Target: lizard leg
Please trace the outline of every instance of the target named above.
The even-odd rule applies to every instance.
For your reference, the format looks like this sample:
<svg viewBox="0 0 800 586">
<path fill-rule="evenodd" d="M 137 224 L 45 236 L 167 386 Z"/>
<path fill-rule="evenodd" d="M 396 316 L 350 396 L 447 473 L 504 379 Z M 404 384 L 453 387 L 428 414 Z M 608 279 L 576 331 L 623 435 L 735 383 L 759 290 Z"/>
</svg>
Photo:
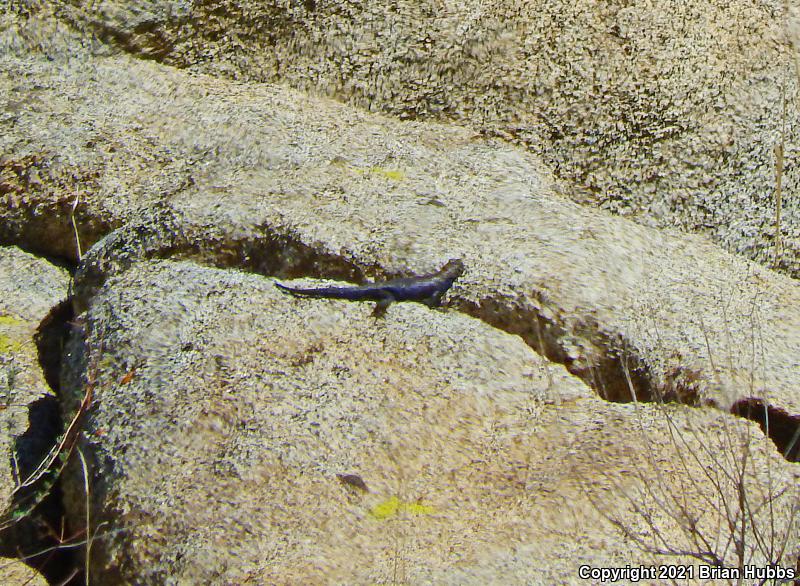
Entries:
<svg viewBox="0 0 800 586">
<path fill-rule="evenodd" d="M 444 292 L 437 292 L 422 300 L 422 302 L 429 307 L 434 308 L 439 307 L 444 294 Z"/>
<path fill-rule="evenodd" d="M 394 296 L 387 292 L 376 304 L 374 309 L 372 313 L 372 317 L 379 318 L 385 316 L 387 309 L 391 303 L 395 300 Z"/>
</svg>

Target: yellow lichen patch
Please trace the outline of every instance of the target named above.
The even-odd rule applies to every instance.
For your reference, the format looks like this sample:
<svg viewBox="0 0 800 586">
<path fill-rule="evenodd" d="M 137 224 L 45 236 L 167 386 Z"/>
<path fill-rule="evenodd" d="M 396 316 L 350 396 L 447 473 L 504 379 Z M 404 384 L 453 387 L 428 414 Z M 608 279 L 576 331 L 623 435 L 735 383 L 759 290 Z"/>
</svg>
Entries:
<svg viewBox="0 0 800 586">
<path fill-rule="evenodd" d="M 16 328 L 19 330 L 19 326 L 23 326 L 27 323 L 23 320 L 10 315 L 0 315 L 0 330 L 6 330 L 0 332 L 0 354 L 12 354 L 20 351 L 23 347 L 23 342 L 18 339 L 20 335 L 12 336 L 5 333 Z"/>
<path fill-rule="evenodd" d="M 18 352 L 22 349 L 22 343 L 13 339 L 7 335 L 0 333 L 0 354 L 12 354 Z"/>
<path fill-rule="evenodd" d="M 417 502 L 413 503 L 408 503 L 403 506 L 404 510 L 411 514 L 418 515 L 429 515 L 434 513 L 435 511 L 434 507 Z"/>
<path fill-rule="evenodd" d="M 19 325 L 24 323 L 24 321 L 18 318 L 8 315 L 0 315 L 0 326 L 14 326 Z"/>
<path fill-rule="evenodd" d="M 393 181 L 403 181 L 405 178 L 405 174 L 402 170 L 388 169 L 378 166 L 372 166 L 374 167 L 364 168 L 353 167 L 355 172 L 361 174 L 369 173 L 382 176 Z"/>
<path fill-rule="evenodd" d="M 374 506 L 370 511 L 370 515 L 379 520 L 383 520 L 396 515 L 400 507 L 400 500 L 395 496 L 393 496 L 388 499 Z"/>
<path fill-rule="evenodd" d="M 376 505 L 370 510 L 369 514 L 373 517 L 379 520 L 384 520 L 394 516 L 403 511 L 415 515 L 429 515 L 435 512 L 434 507 L 417 502 L 408 503 L 401 501 L 397 496 L 393 496 Z"/>
</svg>

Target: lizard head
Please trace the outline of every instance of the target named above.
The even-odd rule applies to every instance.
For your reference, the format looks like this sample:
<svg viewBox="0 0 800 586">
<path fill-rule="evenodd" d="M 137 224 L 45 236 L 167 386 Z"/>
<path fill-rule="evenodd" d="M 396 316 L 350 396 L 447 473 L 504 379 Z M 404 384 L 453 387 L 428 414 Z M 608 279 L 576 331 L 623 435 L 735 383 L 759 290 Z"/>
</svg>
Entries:
<svg viewBox="0 0 800 586">
<path fill-rule="evenodd" d="M 442 270 L 442 271 L 457 277 L 461 275 L 464 271 L 465 267 L 463 261 L 460 259 L 450 259 L 445 265 Z"/>
</svg>

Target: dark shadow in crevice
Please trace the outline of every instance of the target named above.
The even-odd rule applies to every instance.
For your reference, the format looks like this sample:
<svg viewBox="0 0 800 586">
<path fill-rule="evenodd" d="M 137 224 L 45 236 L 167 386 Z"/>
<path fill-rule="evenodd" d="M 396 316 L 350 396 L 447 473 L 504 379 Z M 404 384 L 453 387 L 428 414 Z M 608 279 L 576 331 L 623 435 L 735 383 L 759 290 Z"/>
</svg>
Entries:
<svg viewBox="0 0 800 586">
<path fill-rule="evenodd" d="M 4 530 L 0 553 L 9 557 L 17 557 L 42 574 L 50 584 L 83 584 L 79 548 L 64 546 L 65 542 L 74 541 L 66 522 L 62 490 L 56 470 L 60 467 L 57 460 L 47 471 L 35 477 L 36 481 L 16 491 L 12 503 L 13 509 L 22 516 L 16 523 Z M 53 308 L 41 323 L 34 337 L 37 348 L 40 365 L 47 383 L 54 394 L 41 397 L 28 405 L 28 429 L 15 439 L 12 469 L 16 471 L 15 481 L 18 485 L 30 478 L 58 443 L 64 427 L 59 399 L 61 359 L 73 316 L 70 301 L 64 301 Z"/>
<path fill-rule="evenodd" d="M 65 525 L 65 512 L 63 506 L 63 495 L 59 481 L 49 486 L 50 476 L 46 474 L 37 482 L 18 491 L 13 500 L 13 505 L 17 511 L 26 511 L 25 517 L 4 531 L 2 555 L 10 557 L 17 557 L 43 575 L 50 584 L 78 584 L 83 583 L 75 569 L 81 567 L 75 548 L 59 547 L 70 537 L 68 529 Z M 56 397 L 48 395 L 32 403 L 29 408 L 29 425 L 27 430 L 15 439 L 15 454 L 18 476 L 15 480 L 19 483 L 33 474 L 57 441 L 62 429 L 59 404 Z M 36 503 L 33 509 L 27 512 L 32 503 Z"/>
<path fill-rule="evenodd" d="M 652 374 L 644 361 L 628 347 L 620 336 L 611 336 L 596 323 L 584 322 L 579 331 L 569 332 L 551 316 L 556 312 L 536 309 L 547 306 L 542 299 L 536 297 L 528 307 L 509 307 L 508 302 L 487 298 L 477 302 L 458 300 L 452 303 L 458 309 L 504 331 L 521 336 L 529 346 L 552 362 L 563 364 L 570 373 L 580 378 L 602 398 L 608 401 L 625 403 L 634 400 L 643 402 L 678 403 L 694 407 L 702 405 L 718 407 L 712 400 L 700 401 L 700 391 L 703 385 L 703 374 L 690 369 L 676 368 L 666 374 L 667 385 L 654 385 Z M 789 414 L 785 411 L 767 404 L 761 399 L 747 398 L 737 402 L 730 410 L 732 414 L 757 422 L 787 460 L 793 462 L 800 461 L 800 416 Z M 568 344 L 574 340 L 581 340 L 592 347 L 582 349 L 583 354 L 593 354 L 593 364 L 587 365 L 572 358 Z"/>
<path fill-rule="evenodd" d="M 268 225 L 256 226 L 253 234 L 243 238 L 232 238 L 212 227 L 188 222 L 181 213 L 165 203 L 150 210 L 136 222 L 110 234 L 101 246 L 88 253 L 76 274 L 75 306 L 79 312 L 87 307 L 108 276 L 122 272 L 137 262 L 148 259 L 188 260 L 220 268 L 232 268 L 278 278 L 310 277 L 337 279 L 363 284 L 366 274 L 376 281 L 407 275 L 389 274 L 377 265 L 364 265 L 356 262 L 342 251 L 328 252 L 308 244 L 290 228 L 277 229 Z M 543 294 L 534 293 L 528 300 L 486 297 L 476 301 L 456 297 L 449 306 L 483 321 L 495 328 L 520 336 L 531 348 L 552 362 L 563 364 L 568 371 L 582 380 L 606 401 L 624 403 L 633 401 L 701 405 L 700 392 L 705 383 L 703 373 L 678 366 L 656 378 L 639 351 L 620 334 L 612 332 L 590 317 L 568 323 L 561 318 L 556 304 L 549 302 Z M 712 400 L 701 404 L 715 406 Z"/>
<path fill-rule="evenodd" d="M 583 322 L 578 331 L 569 331 L 553 317 L 557 312 L 540 309 L 547 307 L 546 301 L 535 295 L 528 306 L 510 306 L 508 301 L 485 298 L 477 302 L 456 299 L 451 305 L 464 312 L 506 332 L 518 335 L 534 350 L 552 362 L 563 364 L 570 373 L 580 378 L 602 398 L 608 401 L 626 403 L 634 400 L 643 402 L 678 403 L 690 406 L 706 405 L 719 408 L 713 401 L 700 401 L 700 391 L 704 383 L 702 373 L 678 367 L 666 374 L 667 385 L 656 385 L 647 364 L 627 345 L 622 337 L 609 335 L 597 323 Z M 782 455 L 790 462 L 800 461 L 800 416 L 792 415 L 757 398 L 747 398 L 737 402 L 730 410 L 732 414 L 757 422 L 763 431 L 775 444 Z M 576 339 L 589 346 L 576 353 L 568 345 Z M 571 356 L 571 350 L 577 355 L 593 355 L 593 363 L 587 366 L 585 357 L 580 362 Z"/>
<path fill-rule="evenodd" d="M 34 337 L 38 355 L 38 360 L 46 381 L 51 390 L 57 395 L 60 391 L 61 364 L 64 348 L 71 329 L 71 323 L 74 317 L 70 300 L 65 300 L 53 307 L 48 314 L 40 324 Z"/>
<path fill-rule="evenodd" d="M 748 398 L 737 401 L 731 408 L 732 414 L 757 422 L 763 431 L 773 442 L 781 453 L 788 461 L 796 462 L 800 461 L 800 416 L 791 415 L 784 410 L 770 405 L 760 398 Z"/>
<path fill-rule="evenodd" d="M 166 202 L 151 209 L 136 221 L 110 234 L 102 244 L 88 253 L 75 276 L 76 287 L 74 299 L 76 311 L 83 311 L 111 275 L 121 273 L 137 262 L 147 259 L 189 260 L 217 268 L 232 268 L 278 278 L 313 277 L 364 283 L 367 275 L 378 281 L 411 275 L 386 273 L 379 265 L 364 265 L 356 262 L 343 251 L 328 252 L 303 242 L 303 238 L 288 227 L 279 230 L 267 224 L 255 227 L 252 235 L 242 238 L 232 238 L 212 227 L 192 223 L 180 212 Z M 485 298 L 478 301 L 457 299 L 449 305 L 504 331 L 521 336 L 528 345 L 551 361 L 564 364 L 569 371 L 583 380 L 605 399 L 614 402 L 647 401 L 670 401 L 693 405 L 697 403 L 697 384 L 692 384 L 690 376 L 673 376 L 669 387 L 655 387 L 648 366 L 622 336 L 610 333 L 594 321 L 586 320 L 576 329 L 569 330 L 557 319 L 557 312 L 545 310 L 547 303 L 540 295 L 527 303 L 506 299 Z M 592 345 L 576 354 L 569 346 L 573 339 Z"/>
<path fill-rule="evenodd" d="M 147 21 L 139 23 L 129 32 L 120 28 L 116 28 L 98 20 L 89 21 L 89 27 L 99 41 L 106 45 L 118 47 L 127 53 L 146 60 L 164 61 L 172 52 L 174 48 L 174 41 L 157 21 Z"/>
<path fill-rule="evenodd" d="M 313 277 L 364 283 L 367 274 L 378 280 L 408 275 L 385 274 L 378 265 L 365 266 L 349 259 L 341 252 L 334 253 L 318 250 L 307 244 L 290 229 L 276 230 L 268 226 L 257 226 L 254 234 L 239 238 L 230 237 L 209 226 L 193 224 L 167 203 L 152 208 L 135 222 L 111 233 L 102 244 L 87 253 L 75 274 L 74 305 L 76 312 L 84 311 L 105 282 L 112 275 L 122 273 L 136 263 L 150 259 L 189 260 L 200 264 L 224 269 L 229 268 L 279 278 Z"/>
<path fill-rule="evenodd" d="M 0 197 L 5 196 L 13 202 L 17 198 L 26 198 L 36 204 L 33 211 L 29 205 L 12 205 L 5 209 L 3 220 L 0 224 L 0 245 L 17 247 L 73 272 L 81 254 L 80 248 L 85 251 L 120 224 L 104 216 L 101 210 L 89 211 L 83 204 L 74 209 L 75 199 L 63 197 L 57 198 L 50 192 L 71 193 L 97 186 L 99 173 L 62 167 L 57 153 L 39 152 L 33 154 L 0 156 Z M 76 236 L 76 226 L 79 233 L 80 246 Z"/>
<path fill-rule="evenodd" d="M 78 265 L 74 259 L 62 253 L 63 252 L 55 247 L 39 247 L 27 241 L 22 237 L 18 239 L 14 238 L 5 238 L 0 227 L 0 247 L 13 247 L 44 260 L 50 264 L 63 269 L 71 275 L 73 275 Z"/>
<path fill-rule="evenodd" d="M 570 373 L 580 378 L 602 398 L 608 401 L 624 403 L 635 401 L 650 402 L 677 402 L 689 405 L 696 405 L 698 401 L 698 392 L 696 384 L 690 384 L 690 377 L 678 376 L 671 378 L 674 382 L 668 387 L 653 385 L 653 377 L 647 365 L 622 337 L 608 334 L 595 322 L 583 322 L 580 331 L 570 332 L 552 316 L 554 312 L 541 310 L 547 303 L 538 297 L 528 306 L 509 306 L 509 301 L 485 298 L 477 302 L 458 300 L 451 305 L 462 311 L 508 333 L 518 335 L 535 351 L 555 363 L 563 364 Z M 577 359 L 567 346 L 570 340 L 579 339 L 592 346 L 577 353 L 582 357 Z M 591 354 L 591 363 L 587 362 L 586 354 Z"/>
</svg>

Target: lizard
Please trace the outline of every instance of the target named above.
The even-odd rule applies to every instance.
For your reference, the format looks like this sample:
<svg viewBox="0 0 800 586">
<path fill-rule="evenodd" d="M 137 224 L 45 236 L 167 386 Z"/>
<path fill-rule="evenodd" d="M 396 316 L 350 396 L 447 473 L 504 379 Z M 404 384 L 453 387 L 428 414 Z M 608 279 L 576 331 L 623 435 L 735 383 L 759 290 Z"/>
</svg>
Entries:
<svg viewBox="0 0 800 586">
<path fill-rule="evenodd" d="M 373 316 L 379 317 L 385 314 L 387 308 L 392 302 L 413 301 L 422 303 L 430 307 L 438 307 L 443 296 L 453 283 L 464 271 L 464 263 L 459 259 L 451 259 L 437 272 L 419 276 L 393 279 L 388 281 L 345 287 L 332 286 L 315 288 L 292 288 L 277 282 L 274 284 L 281 290 L 296 296 L 305 297 L 342 299 L 352 301 L 377 301 Z"/>
</svg>

